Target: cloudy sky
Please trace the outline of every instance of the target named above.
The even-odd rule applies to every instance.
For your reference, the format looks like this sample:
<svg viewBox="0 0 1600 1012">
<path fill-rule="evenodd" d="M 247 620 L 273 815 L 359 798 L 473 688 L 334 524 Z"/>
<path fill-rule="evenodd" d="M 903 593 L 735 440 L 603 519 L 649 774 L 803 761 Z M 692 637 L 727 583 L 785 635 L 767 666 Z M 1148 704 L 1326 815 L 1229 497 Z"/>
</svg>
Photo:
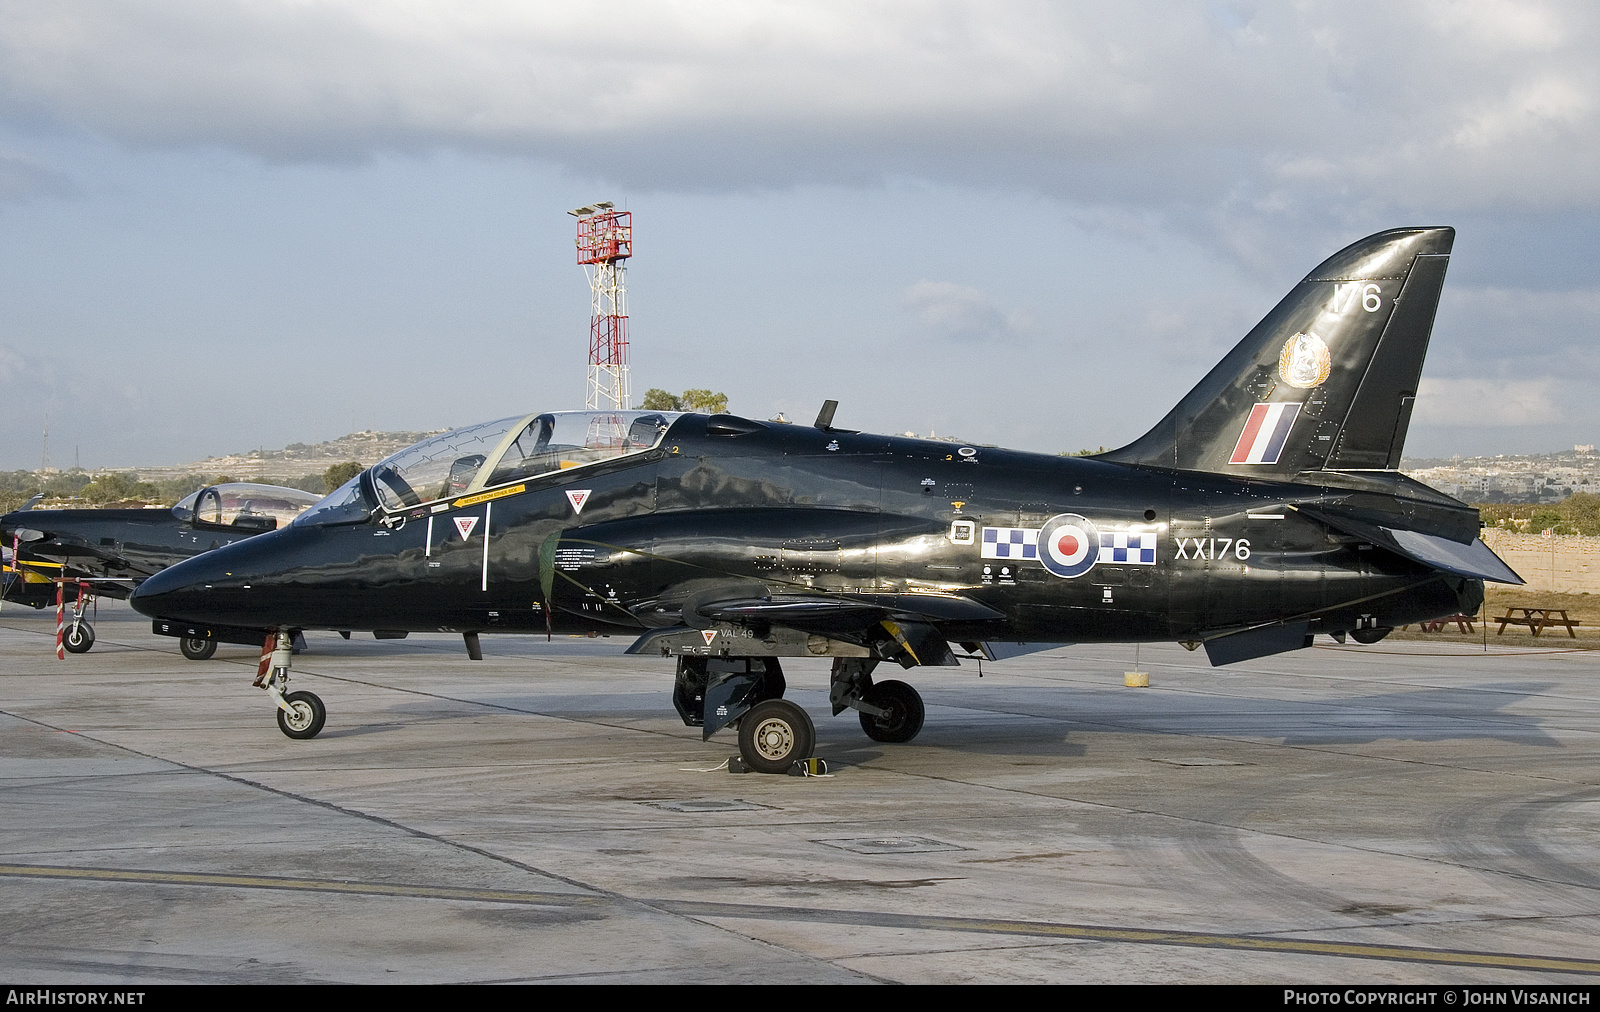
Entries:
<svg viewBox="0 0 1600 1012">
<path fill-rule="evenodd" d="M 47 413 L 52 464 L 96 467 L 162 463 L 340 435 L 354 428 L 430 429 L 583 403 L 589 291 L 573 259 L 571 207 L 605 198 L 634 211 L 638 252 L 629 269 L 635 386 L 726 390 L 736 412 L 810 420 L 823 398 L 838 398 L 841 426 L 944 434 L 1044 451 L 1122 444 L 1151 426 L 1292 284 L 1335 249 L 1384 227 L 1449 224 L 1459 231 L 1408 453 L 1542 452 L 1600 440 L 1600 8 L 1584 3 L 1390 3 L 740 2 L 292 0 L 0 0 L 0 468 L 38 467 Z"/>
</svg>

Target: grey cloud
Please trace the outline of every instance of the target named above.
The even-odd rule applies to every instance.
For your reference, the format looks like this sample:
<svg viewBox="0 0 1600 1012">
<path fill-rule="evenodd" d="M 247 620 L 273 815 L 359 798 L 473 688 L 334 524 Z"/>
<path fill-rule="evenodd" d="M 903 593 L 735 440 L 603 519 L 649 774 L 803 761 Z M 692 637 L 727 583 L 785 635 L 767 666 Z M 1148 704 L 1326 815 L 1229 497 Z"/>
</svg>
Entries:
<svg viewBox="0 0 1600 1012">
<path fill-rule="evenodd" d="M 1017 340 L 1031 328 L 1031 320 L 1025 312 L 1017 310 L 1007 311 L 998 306 L 982 290 L 946 281 L 921 280 L 907 288 L 902 294 L 901 305 L 912 313 L 927 333 L 942 339 L 967 343 L 1008 342 Z"/>
<path fill-rule="evenodd" d="M 1544 377 L 1592 381 L 1600 380 L 1600 361 L 1594 354 L 1600 328 L 1600 288 L 1551 291 L 1457 285 L 1447 287 L 1436 324 L 1428 365 L 1430 376 L 1493 375 L 1506 382 Z"/>
<path fill-rule="evenodd" d="M 0 153 L 0 202 L 12 202 L 44 196 L 71 196 L 77 193 L 77 188 L 69 177 L 29 158 Z"/>
<path fill-rule="evenodd" d="M 1077 201 L 1158 203 L 1181 215 L 1207 208 L 1242 220 L 1362 212 L 1386 201 L 1426 200 L 1465 209 L 1503 202 L 1593 206 L 1600 167 L 1597 13 L 1584 4 L 1309 4 L 1193 7 L 1158 4 L 946 3 L 937 5 L 728 3 L 682 6 L 622 1 L 604 6 L 514 3 L 380 5 L 344 0 L 196 4 L 165 0 L 0 0 L 0 110 L 138 143 L 224 145 L 271 159 L 337 160 L 449 146 L 531 155 L 645 188 L 688 189 L 870 181 L 901 175 L 983 186 L 1021 187 Z"/>
</svg>

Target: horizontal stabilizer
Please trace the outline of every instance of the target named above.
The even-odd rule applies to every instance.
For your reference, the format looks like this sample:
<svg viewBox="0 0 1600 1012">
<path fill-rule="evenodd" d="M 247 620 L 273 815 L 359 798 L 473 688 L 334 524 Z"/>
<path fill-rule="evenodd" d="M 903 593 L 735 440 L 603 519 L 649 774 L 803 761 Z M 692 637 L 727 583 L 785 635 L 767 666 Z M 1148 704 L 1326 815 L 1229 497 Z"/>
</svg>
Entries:
<svg viewBox="0 0 1600 1012">
<path fill-rule="evenodd" d="M 1525 582 L 1479 538 L 1470 545 L 1464 545 L 1434 536 L 1406 530 L 1387 530 L 1405 554 L 1434 567 L 1458 575 L 1521 586 Z"/>
<path fill-rule="evenodd" d="M 1335 529 L 1360 538 L 1402 556 L 1430 567 L 1459 576 L 1515 585 L 1526 583 L 1480 539 L 1465 543 L 1417 531 L 1365 522 L 1332 512 L 1302 507 L 1301 512 Z"/>
<path fill-rule="evenodd" d="M 1312 641 L 1308 621 L 1284 625 L 1255 629 L 1207 640 L 1204 644 L 1208 658 L 1214 667 L 1309 647 Z"/>
</svg>

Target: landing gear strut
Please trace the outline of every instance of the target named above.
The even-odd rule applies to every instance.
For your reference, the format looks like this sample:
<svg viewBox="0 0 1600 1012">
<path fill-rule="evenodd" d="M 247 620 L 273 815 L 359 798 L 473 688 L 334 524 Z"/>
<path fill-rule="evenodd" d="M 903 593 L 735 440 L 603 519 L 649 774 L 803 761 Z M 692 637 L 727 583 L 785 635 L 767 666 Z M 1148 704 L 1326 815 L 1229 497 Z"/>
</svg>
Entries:
<svg viewBox="0 0 1600 1012">
<path fill-rule="evenodd" d="M 285 628 L 267 634 L 264 641 L 255 686 L 262 688 L 271 696 L 278 708 L 277 718 L 280 729 L 286 736 L 295 739 L 311 739 L 323 729 L 326 713 L 325 708 L 318 695 L 305 691 L 286 692 L 292 660 L 294 637 L 290 629 Z"/>
<path fill-rule="evenodd" d="M 57 635 L 58 657 L 64 656 L 64 652 L 79 654 L 89 652 L 95 641 L 95 633 L 92 623 L 86 616 L 87 607 L 92 602 L 97 616 L 97 599 L 91 591 L 91 584 L 83 580 L 57 579 L 56 583 L 57 591 Z M 70 624 L 65 623 L 65 588 L 68 581 L 75 585 L 75 595 Z"/>
<path fill-rule="evenodd" d="M 741 761 L 752 771 L 775 774 L 788 772 L 796 761 L 812 757 L 815 745 L 815 727 L 804 708 L 781 698 L 787 687 L 778 658 L 725 658 L 679 657 L 672 701 L 687 726 L 701 726 L 704 739 L 725 726 L 737 726 Z"/>
<path fill-rule="evenodd" d="M 834 661 L 830 689 L 830 699 L 834 716 L 848 708 L 858 710 L 862 729 L 872 740 L 889 743 L 903 743 L 914 739 L 923 727 L 925 708 L 919 693 L 909 684 L 895 679 L 874 684 L 871 674 L 877 663 L 875 658 L 838 658 Z"/>
</svg>

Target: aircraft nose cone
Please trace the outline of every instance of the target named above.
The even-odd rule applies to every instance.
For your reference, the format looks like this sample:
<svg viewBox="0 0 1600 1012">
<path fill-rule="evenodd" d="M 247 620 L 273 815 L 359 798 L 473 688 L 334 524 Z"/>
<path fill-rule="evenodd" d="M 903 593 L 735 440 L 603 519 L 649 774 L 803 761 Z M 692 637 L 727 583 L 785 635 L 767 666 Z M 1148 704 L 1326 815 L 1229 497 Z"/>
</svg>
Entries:
<svg viewBox="0 0 1600 1012">
<path fill-rule="evenodd" d="M 129 598 L 130 604 L 138 611 L 151 617 L 201 623 L 238 623 L 241 609 L 248 609 L 250 604 L 253 568 L 247 544 L 241 543 L 224 547 L 186 560 L 153 575 L 141 583 Z"/>
<path fill-rule="evenodd" d="M 138 611 L 153 618 L 179 619 L 204 622 L 209 618 L 203 614 L 212 568 L 203 557 L 189 560 L 157 573 L 142 582 L 129 597 L 129 603 Z"/>
</svg>

